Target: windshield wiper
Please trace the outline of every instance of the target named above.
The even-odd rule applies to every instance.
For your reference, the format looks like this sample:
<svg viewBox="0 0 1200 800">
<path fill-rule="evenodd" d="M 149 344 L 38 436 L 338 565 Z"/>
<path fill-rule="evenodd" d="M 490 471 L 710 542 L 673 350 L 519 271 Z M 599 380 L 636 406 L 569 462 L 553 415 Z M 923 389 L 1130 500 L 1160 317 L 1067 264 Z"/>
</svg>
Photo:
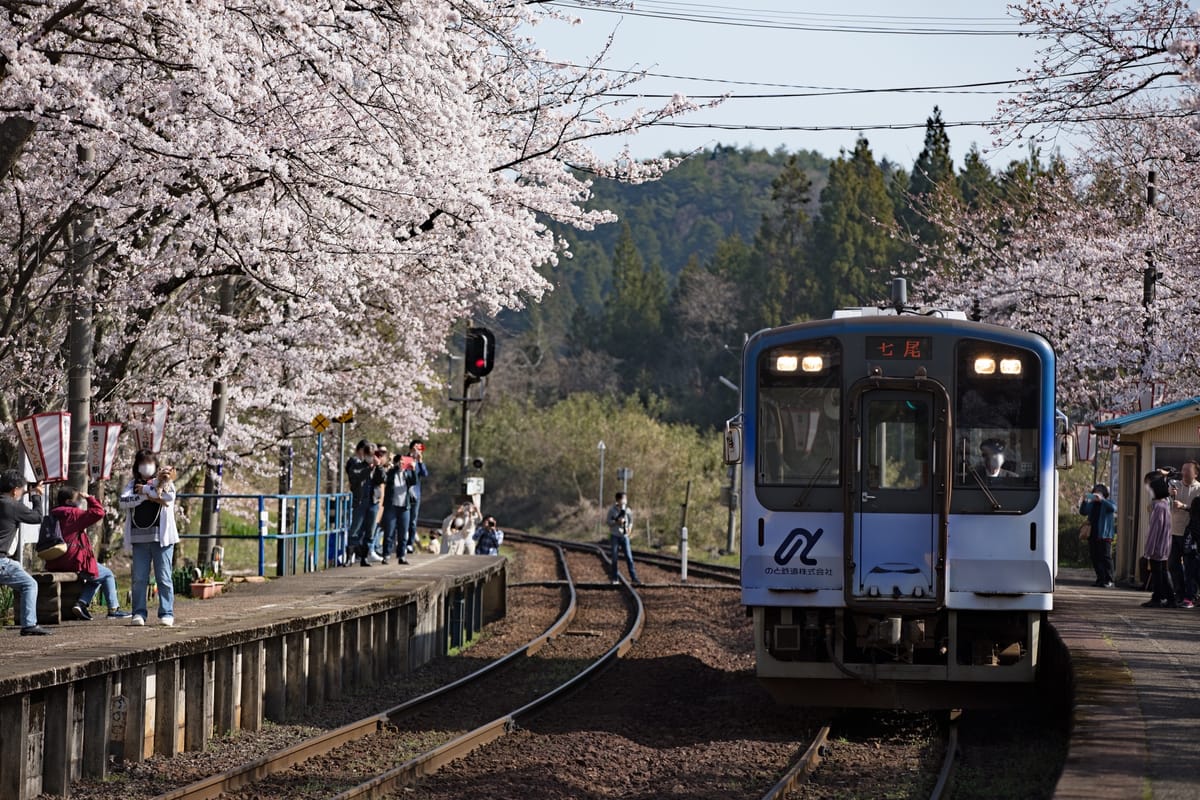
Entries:
<svg viewBox="0 0 1200 800">
<path fill-rule="evenodd" d="M 832 460 L 831 456 L 826 456 L 820 466 L 818 470 L 810 480 L 800 496 L 794 503 L 794 507 L 798 508 L 802 507 L 817 482 L 823 475 Z"/>
<path fill-rule="evenodd" d="M 1002 506 L 994 494 L 990 490 L 976 467 L 972 467 L 970 473 L 991 504 L 993 512 L 1001 510 Z"/>
</svg>

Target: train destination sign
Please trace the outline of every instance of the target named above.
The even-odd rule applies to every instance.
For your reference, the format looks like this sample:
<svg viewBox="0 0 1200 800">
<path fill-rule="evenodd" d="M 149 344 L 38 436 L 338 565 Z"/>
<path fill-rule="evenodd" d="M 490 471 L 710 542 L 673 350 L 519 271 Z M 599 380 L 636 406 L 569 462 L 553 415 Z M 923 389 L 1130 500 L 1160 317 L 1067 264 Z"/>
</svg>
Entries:
<svg viewBox="0 0 1200 800">
<path fill-rule="evenodd" d="M 866 358 L 873 360 L 904 360 L 909 361 L 928 360 L 932 358 L 932 344 L 931 337 L 923 336 L 867 336 L 866 341 Z"/>
</svg>

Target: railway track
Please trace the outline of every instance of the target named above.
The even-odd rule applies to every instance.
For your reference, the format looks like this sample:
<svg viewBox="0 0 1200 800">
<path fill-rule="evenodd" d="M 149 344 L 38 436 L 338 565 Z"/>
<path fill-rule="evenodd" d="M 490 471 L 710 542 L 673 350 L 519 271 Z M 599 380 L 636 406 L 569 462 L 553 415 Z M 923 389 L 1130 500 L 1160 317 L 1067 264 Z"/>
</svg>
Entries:
<svg viewBox="0 0 1200 800">
<path fill-rule="evenodd" d="M 774 786 L 762 796 L 762 800 L 787 800 L 797 788 L 806 782 L 819 766 L 822 759 L 827 753 L 828 741 L 831 731 L 831 725 L 824 725 L 817 732 L 813 739 L 800 756 Z M 958 728 L 959 712 L 951 712 L 947 732 L 947 739 L 942 763 L 938 772 L 935 784 L 929 795 L 930 800 L 942 800 L 949 795 L 952 789 L 954 769 L 959 748 L 958 739 Z"/>
<path fill-rule="evenodd" d="M 523 646 L 467 676 L 390 709 L 317 736 L 222 773 L 158 796 L 156 800 L 205 800 L 252 789 L 254 796 L 270 795 L 274 789 L 266 784 L 280 779 L 283 772 L 309 768 L 331 759 L 336 762 L 349 744 L 352 752 L 373 737 L 393 735 L 417 715 L 450 722 L 476 705 L 463 698 L 471 691 L 488 693 L 482 682 L 499 679 L 504 667 L 520 661 L 524 666 L 519 675 L 531 686 L 539 681 L 532 657 L 553 640 L 566 634 L 569 626 L 579 618 L 578 592 L 584 590 L 575 583 L 561 546 L 546 544 L 555 553 L 564 593 L 563 611 L 550 627 Z M 582 683 L 629 650 L 641 630 L 644 618 L 640 597 L 623 579 L 619 587 L 627 596 L 624 627 L 615 644 L 567 680 L 549 677 L 553 664 L 546 664 L 541 682 L 554 688 L 538 690 L 506 706 L 508 711 L 432 747 L 359 783 L 341 778 L 339 798 L 379 797 L 501 736 L 531 714 Z M 491 695 L 508 698 L 522 693 L 512 689 L 516 679 L 490 686 Z M 277 796 L 293 796 L 285 786 Z M 606 594 L 614 587 L 605 586 Z"/>
<path fill-rule="evenodd" d="M 557 545 L 566 549 L 587 552 L 600 551 L 603 559 L 608 563 L 608 555 L 605 548 L 598 544 L 545 537 L 518 530 L 505 530 L 506 540 L 547 545 Z M 701 563 L 689 561 L 688 570 L 690 576 L 705 578 L 723 584 L 740 584 L 740 568 L 729 566 Z M 635 563 L 644 563 L 666 570 L 678 572 L 681 566 L 681 558 L 648 551 L 633 551 Z"/>
</svg>

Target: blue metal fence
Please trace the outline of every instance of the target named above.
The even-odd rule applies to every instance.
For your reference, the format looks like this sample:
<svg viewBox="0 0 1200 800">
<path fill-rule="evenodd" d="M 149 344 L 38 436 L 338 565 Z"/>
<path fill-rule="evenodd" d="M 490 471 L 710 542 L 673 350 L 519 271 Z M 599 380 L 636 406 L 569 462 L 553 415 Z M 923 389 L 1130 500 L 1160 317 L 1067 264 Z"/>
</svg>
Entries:
<svg viewBox="0 0 1200 800">
<path fill-rule="evenodd" d="M 349 493 L 312 495 L 294 494 L 181 494 L 176 497 L 180 501 L 197 501 L 197 512 L 211 497 L 218 520 L 218 534 L 222 540 L 257 540 L 257 574 L 263 577 L 266 573 L 268 543 L 273 543 L 276 549 L 276 575 L 315 571 L 346 563 L 347 535 L 351 519 L 351 497 Z M 257 532 L 253 534 L 229 533 L 220 525 L 220 518 L 225 503 L 239 507 L 236 516 L 243 519 L 252 518 L 257 519 Z M 181 539 L 202 539 L 203 534 L 181 534 Z"/>
</svg>

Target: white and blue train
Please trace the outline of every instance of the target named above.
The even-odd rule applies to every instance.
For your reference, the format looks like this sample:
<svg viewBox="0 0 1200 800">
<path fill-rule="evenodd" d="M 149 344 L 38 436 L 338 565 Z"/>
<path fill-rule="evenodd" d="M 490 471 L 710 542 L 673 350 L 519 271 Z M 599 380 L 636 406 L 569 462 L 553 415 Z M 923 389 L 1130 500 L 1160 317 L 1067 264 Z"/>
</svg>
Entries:
<svg viewBox="0 0 1200 800">
<path fill-rule="evenodd" d="M 741 464 L 742 600 L 753 618 L 758 676 L 779 701 L 807 705 L 927 708 L 1003 704 L 1032 685 L 1039 667 L 1039 644 L 1052 603 L 1057 560 L 1057 467 L 1069 466 L 1073 450 L 1065 421 L 1055 410 L 1055 355 L 1047 340 L 1036 334 L 970 321 L 960 312 L 907 308 L 903 280 L 895 280 L 892 307 L 839 310 L 832 319 L 760 331 L 744 346 L 741 413 L 726 426 L 726 461 Z"/>
</svg>

